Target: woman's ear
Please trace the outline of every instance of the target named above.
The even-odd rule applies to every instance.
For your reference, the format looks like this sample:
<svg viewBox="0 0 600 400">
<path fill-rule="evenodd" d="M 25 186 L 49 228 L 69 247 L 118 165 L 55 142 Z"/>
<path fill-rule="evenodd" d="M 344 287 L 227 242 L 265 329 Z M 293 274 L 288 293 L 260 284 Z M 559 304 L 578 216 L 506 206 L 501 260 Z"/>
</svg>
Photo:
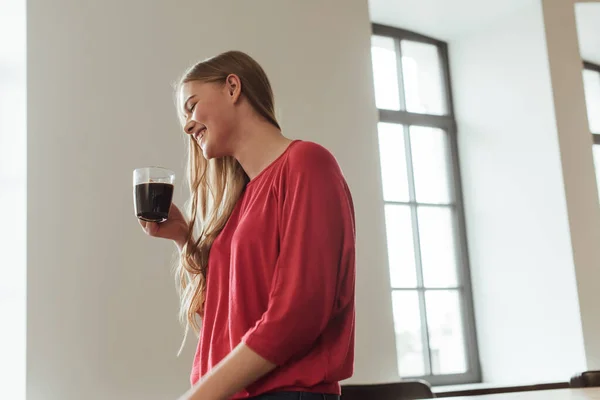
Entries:
<svg viewBox="0 0 600 400">
<path fill-rule="evenodd" d="M 240 79 L 237 75 L 233 74 L 231 74 L 227 76 L 226 81 L 226 88 L 227 92 L 234 103 L 235 102 L 237 101 L 241 93 L 241 83 Z"/>
</svg>

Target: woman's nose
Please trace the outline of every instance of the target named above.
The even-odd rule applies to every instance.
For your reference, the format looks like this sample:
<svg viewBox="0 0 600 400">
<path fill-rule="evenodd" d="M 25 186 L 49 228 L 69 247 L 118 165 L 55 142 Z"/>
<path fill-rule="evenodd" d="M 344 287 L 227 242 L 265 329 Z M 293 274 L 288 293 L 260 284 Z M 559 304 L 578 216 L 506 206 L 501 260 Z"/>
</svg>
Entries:
<svg viewBox="0 0 600 400">
<path fill-rule="evenodd" d="M 184 129 L 185 133 L 187 133 L 189 135 L 193 134 L 194 130 L 194 127 L 195 125 L 191 120 L 186 126 Z"/>
</svg>

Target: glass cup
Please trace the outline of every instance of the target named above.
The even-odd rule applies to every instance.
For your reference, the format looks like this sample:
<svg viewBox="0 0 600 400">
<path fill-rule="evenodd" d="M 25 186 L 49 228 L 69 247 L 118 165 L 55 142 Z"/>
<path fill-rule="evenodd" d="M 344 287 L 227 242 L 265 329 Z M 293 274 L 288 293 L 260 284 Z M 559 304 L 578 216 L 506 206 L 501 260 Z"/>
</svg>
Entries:
<svg viewBox="0 0 600 400">
<path fill-rule="evenodd" d="M 150 222 L 163 222 L 167 220 L 169 211 L 172 201 L 174 186 L 175 176 L 174 172 L 164 168 L 157 167 L 136 168 L 133 172 L 134 202 L 135 212 L 138 219 Z"/>
</svg>

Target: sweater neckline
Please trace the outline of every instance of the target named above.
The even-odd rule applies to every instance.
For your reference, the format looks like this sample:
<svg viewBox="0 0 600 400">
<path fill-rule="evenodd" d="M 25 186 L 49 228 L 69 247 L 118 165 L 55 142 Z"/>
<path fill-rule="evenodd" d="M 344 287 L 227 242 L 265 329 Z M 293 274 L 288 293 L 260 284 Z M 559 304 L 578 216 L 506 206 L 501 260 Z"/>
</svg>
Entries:
<svg viewBox="0 0 600 400">
<path fill-rule="evenodd" d="M 281 161 L 284 157 L 296 143 L 301 142 L 301 140 L 293 140 L 281 154 L 274 160 L 269 164 L 256 176 L 247 183 L 246 187 L 248 187 L 261 178 L 265 173 L 271 169 Z"/>
</svg>

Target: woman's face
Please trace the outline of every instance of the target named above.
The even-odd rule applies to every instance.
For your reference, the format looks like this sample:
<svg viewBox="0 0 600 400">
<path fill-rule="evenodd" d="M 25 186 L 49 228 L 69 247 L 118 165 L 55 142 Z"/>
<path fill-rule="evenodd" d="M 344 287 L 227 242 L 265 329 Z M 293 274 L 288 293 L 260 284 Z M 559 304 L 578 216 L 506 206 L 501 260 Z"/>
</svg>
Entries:
<svg viewBox="0 0 600 400">
<path fill-rule="evenodd" d="M 206 159 L 231 155 L 233 136 L 235 125 L 235 104 L 239 95 L 239 85 L 230 76 L 225 84 L 213 83 L 208 83 L 200 81 L 192 81 L 182 84 L 180 92 L 181 100 L 185 117 L 184 132 L 190 136 L 202 150 L 203 154 Z"/>
</svg>

